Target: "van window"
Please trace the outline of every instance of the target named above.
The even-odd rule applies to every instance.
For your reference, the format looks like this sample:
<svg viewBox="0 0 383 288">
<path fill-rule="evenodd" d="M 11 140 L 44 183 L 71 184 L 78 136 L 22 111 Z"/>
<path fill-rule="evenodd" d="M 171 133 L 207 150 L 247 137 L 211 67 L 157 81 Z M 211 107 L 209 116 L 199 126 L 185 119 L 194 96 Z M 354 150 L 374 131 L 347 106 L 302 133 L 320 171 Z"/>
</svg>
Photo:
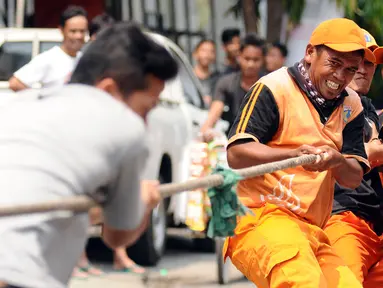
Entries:
<svg viewBox="0 0 383 288">
<path fill-rule="evenodd" d="M 26 64 L 31 60 L 32 56 L 32 42 L 5 42 L 0 48 L 0 81 L 7 81 L 13 74 L 13 73 Z"/>
<path fill-rule="evenodd" d="M 42 53 L 54 47 L 55 46 L 60 46 L 61 44 L 61 42 L 45 41 L 41 41 L 40 44 L 39 49 L 39 53 Z"/>
</svg>

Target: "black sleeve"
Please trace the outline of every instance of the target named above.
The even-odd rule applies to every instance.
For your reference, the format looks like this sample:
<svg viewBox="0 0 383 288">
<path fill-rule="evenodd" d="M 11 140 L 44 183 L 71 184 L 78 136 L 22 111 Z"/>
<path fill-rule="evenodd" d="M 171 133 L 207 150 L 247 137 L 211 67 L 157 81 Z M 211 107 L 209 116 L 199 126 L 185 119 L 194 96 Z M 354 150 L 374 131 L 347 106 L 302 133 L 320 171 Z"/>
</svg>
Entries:
<svg viewBox="0 0 383 288">
<path fill-rule="evenodd" d="M 372 103 L 371 99 L 365 96 L 361 96 L 361 100 L 364 110 L 364 115 L 371 120 L 375 125 L 378 132 L 380 127 L 379 122 L 379 116 L 378 116 L 375 108 Z"/>
<path fill-rule="evenodd" d="M 341 152 L 343 154 L 352 156 L 356 156 L 356 158 L 362 166 L 365 171 L 369 169 L 362 160 L 357 158 L 363 158 L 366 162 L 367 155 L 365 150 L 363 132 L 365 120 L 363 110 L 359 115 L 346 125 L 343 131 L 343 144 Z"/>
<path fill-rule="evenodd" d="M 262 83 L 257 82 L 248 92 L 243 100 L 238 113 L 229 133 L 229 139 L 239 134 L 244 135 L 248 134 L 250 138 L 254 137 L 261 143 L 265 144 L 269 142 L 278 130 L 279 126 L 279 117 L 280 117 L 277 104 L 273 95 L 269 88 Z"/>
</svg>

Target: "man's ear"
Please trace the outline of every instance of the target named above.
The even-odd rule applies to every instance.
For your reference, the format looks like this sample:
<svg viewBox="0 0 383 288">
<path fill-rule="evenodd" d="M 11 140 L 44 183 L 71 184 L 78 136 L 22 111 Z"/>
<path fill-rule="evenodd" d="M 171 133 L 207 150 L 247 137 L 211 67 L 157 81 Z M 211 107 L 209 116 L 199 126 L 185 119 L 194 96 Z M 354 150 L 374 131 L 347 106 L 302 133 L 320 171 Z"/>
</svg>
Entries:
<svg viewBox="0 0 383 288">
<path fill-rule="evenodd" d="M 313 57 L 316 52 L 316 50 L 314 46 L 310 44 L 308 44 L 306 48 L 304 59 L 306 63 L 311 64 L 312 62 Z"/>
<path fill-rule="evenodd" d="M 118 100 L 123 100 L 123 96 L 120 91 L 117 84 L 114 79 L 110 78 L 105 78 L 101 80 L 94 86 L 97 88 L 102 90 L 111 95 Z"/>
</svg>

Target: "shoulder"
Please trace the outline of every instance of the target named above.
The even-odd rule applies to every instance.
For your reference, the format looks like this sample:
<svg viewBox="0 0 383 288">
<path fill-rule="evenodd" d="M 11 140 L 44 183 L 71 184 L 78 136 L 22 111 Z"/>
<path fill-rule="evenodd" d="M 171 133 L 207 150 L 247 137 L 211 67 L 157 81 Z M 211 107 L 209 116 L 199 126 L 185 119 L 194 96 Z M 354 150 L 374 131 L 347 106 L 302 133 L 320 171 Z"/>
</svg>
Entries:
<svg viewBox="0 0 383 288">
<path fill-rule="evenodd" d="M 341 113 L 343 113 L 343 118 L 345 122 L 345 123 L 349 123 L 362 113 L 363 113 L 363 108 L 360 96 L 353 90 L 351 88 L 347 87 L 346 87 L 345 91 L 347 94 L 344 99 L 342 105 L 340 105 L 339 109 L 342 109 Z M 364 117 L 363 120 L 364 122 Z"/>
<path fill-rule="evenodd" d="M 240 77 L 240 73 L 236 72 L 234 72 L 229 74 L 223 75 L 219 78 L 217 85 L 219 86 L 223 86 L 228 87 L 232 86 L 232 82 L 238 77 Z"/>
<path fill-rule="evenodd" d="M 361 101 L 363 108 L 367 110 L 371 110 L 371 109 L 375 110 L 375 108 L 373 104 L 372 105 L 372 100 L 366 96 L 360 96 Z"/>
<path fill-rule="evenodd" d="M 109 94 L 95 87 L 81 84 L 68 84 L 52 95 L 52 100 L 57 102 L 55 107 L 64 106 L 77 106 L 86 108 L 77 109 L 76 117 L 90 117 L 87 123 L 91 123 L 93 128 L 104 132 L 106 137 L 114 141 L 113 147 L 126 147 L 130 152 L 138 151 L 142 148 L 146 135 L 146 126 L 143 118 L 133 111 L 124 103 L 115 99 Z"/>
<path fill-rule="evenodd" d="M 349 107 L 353 113 L 355 111 L 358 115 L 363 109 L 361 98 L 355 91 L 348 87 L 346 87 L 345 91 L 347 92 L 347 96 L 346 96 L 344 101 L 343 106 L 349 106 Z"/>
<path fill-rule="evenodd" d="M 268 86 L 280 86 L 287 82 L 287 81 L 291 79 L 288 72 L 287 67 L 283 67 L 266 75 L 262 77 L 258 80 Z"/>
<path fill-rule="evenodd" d="M 289 85 L 293 82 L 293 80 L 289 74 L 287 68 L 288 67 L 283 67 L 266 75 L 261 78 L 258 82 L 262 83 L 266 86 L 274 93 L 279 92 L 278 90 L 282 88 L 284 88 Z"/>
<path fill-rule="evenodd" d="M 57 57 L 57 56 L 63 54 L 61 53 L 65 53 L 60 47 L 56 46 L 55 46 L 51 48 L 50 49 L 43 52 L 39 54 L 35 57 L 33 59 L 43 60 L 44 59 L 52 60 L 52 58 Z"/>
<path fill-rule="evenodd" d="M 266 75 L 259 79 L 257 83 L 261 83 L 264 90 L 265 90 L 276 98 L 277 102 L 279 98 L 282 102 L 285 96 L 289 95 L 288 91 L 294 87 L 295 87 L 295 83 L 289 74 L 286 67 L 283 67 Z"/>
</svg>

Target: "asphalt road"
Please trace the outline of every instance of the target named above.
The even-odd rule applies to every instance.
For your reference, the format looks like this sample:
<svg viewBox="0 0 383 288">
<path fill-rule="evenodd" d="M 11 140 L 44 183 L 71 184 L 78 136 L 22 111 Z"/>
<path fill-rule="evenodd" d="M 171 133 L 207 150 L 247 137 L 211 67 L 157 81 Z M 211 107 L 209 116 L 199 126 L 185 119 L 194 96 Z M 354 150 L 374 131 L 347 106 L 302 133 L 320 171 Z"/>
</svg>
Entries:
<svg viewBox="0 0 383 288">
<path fill-rule="evenodd" d="M 99 266 L 107 272 L 106 276 L 98 277 L 91 277 L 86 280 L 72 280 L 69 288 L 120 288 L 133 287 L 138 288 L 142 287 L 169 288 L 189 288 L 202 287 L 206 288 L 221 287 L 231 287 L 235 288 L 256 287 L 247 281 L 235 267 L 231 265 L 230 270 L 230 282 L 225 286 L 218 285 L 217 274 L 217 268 L 216 257 L 214 253 L 202 252 L 195 248 L 191 240 L 179 237 L 171 237 L 168 242 L 168 249 L 166 254 L 160 262 L 157 267 L 148 269 L 148 273 L 147 277 L 138 276 L 124 273 L 117 273 L 112 271 L 109 257 L 104 258 L 102 263 L 95 258 L 92 259 L 95 264 Z M 89 255 L 93 255 L 103 253 L 101 245 L 90 244 Z"/>
</svg>

